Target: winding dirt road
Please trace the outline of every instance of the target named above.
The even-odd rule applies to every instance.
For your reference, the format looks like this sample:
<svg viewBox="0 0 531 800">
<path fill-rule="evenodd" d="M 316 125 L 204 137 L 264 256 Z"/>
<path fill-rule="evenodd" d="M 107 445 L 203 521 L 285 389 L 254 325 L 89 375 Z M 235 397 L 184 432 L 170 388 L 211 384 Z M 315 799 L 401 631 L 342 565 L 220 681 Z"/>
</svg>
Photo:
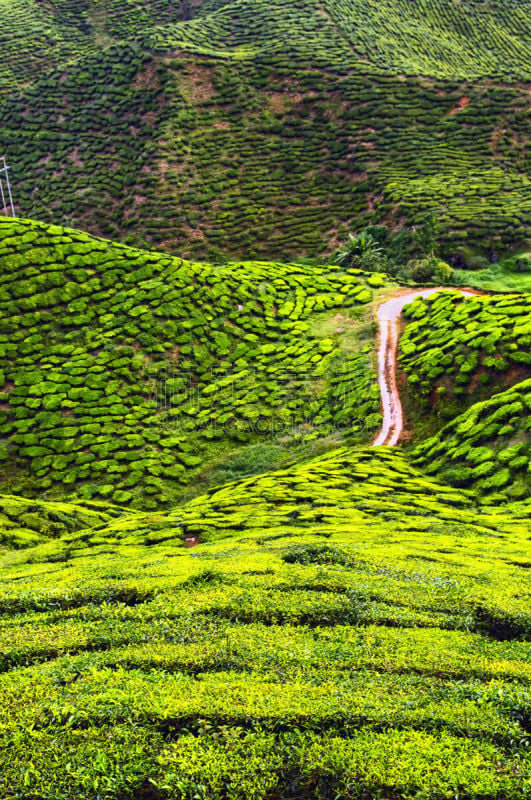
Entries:
<svg viewBox="0 0 531 800">
<path fill-rule="evenodd" d="M 403 307 L 418 297 L 427 297 L 439 291 L 457 291 L 464 296 L 472 296 L 477 292 L 447 287 L 435 287 L 426 289 L 405 291 L 385 302 L 378 308 L 377 317 L 379 327 L 378 376 L 383 414 L 383 421 L 381 430 L 373 442 L 373 446 L 393 446 L 397 444 L 403 431 L 403 413 L 396 378 L 396 361 L 398 345 L 399 327 L 399 321 Z"/>
</svg>

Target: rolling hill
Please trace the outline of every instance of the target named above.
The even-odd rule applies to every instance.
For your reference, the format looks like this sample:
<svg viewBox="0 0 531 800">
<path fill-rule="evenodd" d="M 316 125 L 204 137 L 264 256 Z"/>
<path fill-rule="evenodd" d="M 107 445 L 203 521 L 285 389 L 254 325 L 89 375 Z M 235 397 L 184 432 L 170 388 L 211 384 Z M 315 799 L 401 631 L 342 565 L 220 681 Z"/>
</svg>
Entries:
<svg viewBox="0 0 531 800">
<path fill-rule="evenodd" d="M 528 293 L 476 295 L 463 301 L 459 294 L 444 293 L 418 299 L 403 310 L 407 323 L 400 343 L 401 365 L 406 375 L 409 394 L 416 398 L 420 410 L 428 410 L 432 420 L 436 419 L 435 410 L 443 420 L 454 417 L 476 400 L 486 399 L 531 376 L 531 297 Z"/>
<path fill-rule="evenodd" d="M 18 217 L 0 221 L 0 800 L 530 800 L 531 332 L 528 122 L 531 6 L 522 0 L 6 0 L 0 6 L 0 154 L 7 156 Z"/>
<path fill-rule="evenodd" d="M 525 246 L 529 221 L 529 180 L 525 143 L 528 132 L 528 5 L 523 3 L 434 0 L 396 3 L 239 0 L 231 3 L 191 4 L 183 22 L 177 4 L 119 2 L 88 5 L 84 14 L 70 3 L 51 4 L 34 16 L 61 27 L 62 42 L 75 35 L 80 57 L 63 58 L 52 37 L 43 40 L 54 55 L 48 72 L 41 64 L 16 91 L 4 91 L 0 147 L 12 165 L 18 215 L 68 225 L 139 246 L 207 260 L 231 258 L 283 258 L 330 253 L 351 228 L 382 222 L 394 229 L 415 227 L 433 209 L 439 214 L 445 256 L 463 261 L 462 251 L 494 258 Z M 22 11 L 19 23 L 22 41 L 30 20 Z M 29 63 L 19 42 L 10 39 L 23 63 Z M 17 16 L 22 4 L 9 3 L 10 13 Z M 35 59 L 40 50 L 27 38 Z"/>
<path fill-rule="evenodd" d="M 463 296 L 450 290 L 407 304 L 401 346 L 402 393 L 415 424 L 414 450 L 368 446 L 381 420 L 376 379 L 374 305 L 403 290 L 376 273 L 271 262 L 198 263 L 109 242 L 69 228 L 23 220 L 0 219 L 3 493 L 0 497 L 0 696 L 7 713 L 0 732 L 0 796 L 9 800 L 125 800 L 245 800 L 385 798 L 441 800 L 449 795 L 506 800 L 525 798 L 529 723 L 529 432 L 528 294 Z"/>
<path fill-rule="evenodd" d="M 366 441 L 379 424 L 379 396 L 372 364 L 371 300 L 387 286 L 382 275 L 252 261 L 224 266 L 190 263 L 170 256 L 136 250 L 56 226 L 0 219 L 0 365 L 3 391 L 1 417 L 3 480 L 7 492 L 54 495 L 72 492 L 86 499 L 95 497 L 155 509 L 179 497 L 192 483 L 206 485 L 272 466 L 317 447 L 331 448 L 345 441 Z"/>
<path fill-rule="evenodd" d="M 2 727 L 0 791 L 3 797 L 158 798 L 311 798 L 336 797 L 441 798 L 451 791 L 466 797 L 517 799 L 525 785 L 529 695 L 527 568 L 530 506 L 475 509 L 472 497 L 426 478 L 392 450 L 371 451 L 340 451 L 312 462 L 217 489 L 168 515 L 128 515 L 29 549 L 4 553 L 0 567 L 5 582 L 0 597 L 2 647 L 0 693 L 9 715 Z M 192 551 L 182 548 L 187 524 L 204 542 Z"/>
</svg>

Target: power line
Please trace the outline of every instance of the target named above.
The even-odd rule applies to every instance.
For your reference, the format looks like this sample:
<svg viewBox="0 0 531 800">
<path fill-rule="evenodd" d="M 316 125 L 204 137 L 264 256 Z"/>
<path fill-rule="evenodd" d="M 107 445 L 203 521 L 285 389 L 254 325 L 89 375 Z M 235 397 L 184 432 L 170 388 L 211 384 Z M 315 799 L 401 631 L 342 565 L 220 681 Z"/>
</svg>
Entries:
<svg viewBox="0 0 531 800">
<path fill-rule="evenodd" d="M 16 217 L 15 212 L 9 178 L 9 171 L 10 167 L 7 165 L 5 157 L 1 156 L 0 159 L 0 197 L 3 208 L 4 216 L 9 216 L 9 209 L 11 212 L 11 216 Z M 7 199 L 4 189 L 4 182 L 7 190 Z"/>
</svg>

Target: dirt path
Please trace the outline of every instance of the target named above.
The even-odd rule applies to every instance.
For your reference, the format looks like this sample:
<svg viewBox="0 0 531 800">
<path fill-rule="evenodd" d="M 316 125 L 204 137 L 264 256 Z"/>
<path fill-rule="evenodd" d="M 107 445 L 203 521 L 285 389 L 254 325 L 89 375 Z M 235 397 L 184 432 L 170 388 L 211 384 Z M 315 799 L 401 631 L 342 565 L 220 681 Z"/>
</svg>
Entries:
<svg viewBox="0 0 531 800">
<path fill-rule="evenodd" d="M 377 316 L 379 327 L 378 376 L 383 414 L 383 421 L 381 430 L 373 442 L 373 446 L 393 446 L 397 444 L 403 431 L 403 413 L 396 378 L 396 362 L 398 343 L 400 317 L 403 307 L 418 297 L 427 297 L 442 290 L 457 291 L 464 296 L 474 296 L 475 291 L 463 290 L 447 287 L 436 287 L 419 290 L 404 290 L 398 295 L 383 303 L 378 309 Z"/>
</svg>

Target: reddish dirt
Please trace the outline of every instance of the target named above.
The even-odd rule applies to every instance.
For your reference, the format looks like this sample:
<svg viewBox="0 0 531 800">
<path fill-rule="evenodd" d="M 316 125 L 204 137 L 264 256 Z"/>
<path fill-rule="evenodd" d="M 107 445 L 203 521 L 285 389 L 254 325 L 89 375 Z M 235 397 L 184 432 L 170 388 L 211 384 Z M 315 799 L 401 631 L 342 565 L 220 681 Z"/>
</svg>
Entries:
<svg viewBox="0 0 531 800">
<path fill-rule="evenodd" d="M 397 352 L 402 310 L 405 305 L 417 297 L 427 297 L 445 289 L 452 291 L 459 291 L 463 296 L 467 296 L 478 293 L 473 290 L 462 290 L 451 287 L 435 287 L 426 289 L 401 289 L 389 300 L 380 305 L 377 315 L 379 326 L 378 374 L 383 414 L 382 428 L 374 440 L 373 446 L 395 446 L 404 434 L 404 423 L 402 407 L 397 382 L 396 358 Z"/>
<path fill-rule="evenodd" d="M 177 345 L 170 351 L 169 355 L 172 360 L 176 362 L 180 361 L 181 349 L 181 345 Z"/>
<path fill-rule="evenodd" d="M 188 62 L 187 71 L 182 76 L 179 81 L 179 89 L 187 101 L 195 105 L 199 105 L 211 99 L 215 92 L 212 77 L 212 69 Z"/>
<path fill-rule="evenodd" d="M 157 63 L 153 61 L 148 64 L 144 69 L 138 72 L 134 81 L 132 87 L 136 89 L 147 88 L 159 88 L 159 81 L 157 75 Z"/>
<path fill-rule="evenodd" d="M 141 119 L 144 124 L 148 124 L 153 127 L 156 121 L 157 117 L 157 112 L 153 111 L 149 111 L 141 115 Z"/>
<path fill-rule="evenodd" d="M 167 160 L 165 159 L 161 159 L 158 163 L 158 171 L 162 180 L 166 178 L 167 173 L 169 169 L 169 164 Z"/>
<path fill-rule="evenodd" d="M 450 111 L 450 115 L 454 115 L 468 106 L 470 102 L 470 97 L 466 96 L 462 96 L 455 107 Z"/>
<path fill-rule="evenodd" d="M 84 163 L 79 157 L 78 148 L 76 147 L 72 152 L 69 157 L 75 166 L 82 167 Z"/>
<path fill-rule="evenodd" d="M 183 225 L 183 229 L 185 232 L 187 239 L 198 241 L 204 241 L 206 237 L 202 230 L 193 228 L 187 225 Z"/>
</svg>

